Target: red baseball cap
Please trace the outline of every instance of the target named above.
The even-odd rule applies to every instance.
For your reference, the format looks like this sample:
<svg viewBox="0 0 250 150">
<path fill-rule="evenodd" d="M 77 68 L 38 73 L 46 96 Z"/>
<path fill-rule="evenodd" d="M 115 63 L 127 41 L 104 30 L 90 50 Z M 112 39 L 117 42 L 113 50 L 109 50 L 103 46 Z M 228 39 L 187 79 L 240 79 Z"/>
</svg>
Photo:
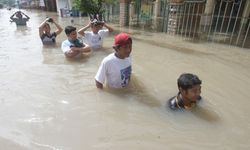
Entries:
<svg viewBox="0 0 250 150">
<path fill-rule="evenodd" d="M 132 45 L 132 40 L 130 36 L 128 34 L 124 33 L 121 33 L 115 36 L 114 46 L 121 46 L 131 43 Z"/>
</svg>

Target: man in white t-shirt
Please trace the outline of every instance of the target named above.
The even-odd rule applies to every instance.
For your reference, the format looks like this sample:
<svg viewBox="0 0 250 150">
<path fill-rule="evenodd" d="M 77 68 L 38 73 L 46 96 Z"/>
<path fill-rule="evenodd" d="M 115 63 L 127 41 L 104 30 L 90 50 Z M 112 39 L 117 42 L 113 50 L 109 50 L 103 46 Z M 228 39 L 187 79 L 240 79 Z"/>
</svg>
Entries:
<svg viewBox="0 0 250 150">
<path fill-rule="evenodd" d="M 130 54 L 132 50 L 132 40 L 130 36 L 128 34 L 124 33 L 119 33 L 115 38 L 115 42 L 113 47 L 115 51 L 115 52 L 111 54 L 104 58 L 101 64 L 95 77 L 96 85 L 96 87 L 102 89 L 105 82 L 105 80 L 108 86 L 108 87 L 115 88 L 121 88 L 126 87 L 129 83 L 132 71 Z"/>
<path fill-rule="evenodd" d="M 102 48 L 103 43 L 103 39 L 109 35 L 109 33 L 113 32 L 113 28 L 106 24 L 105 22 L 94 19 L 93 21 L 92 21 L 86 26 L 80 29 L 78 32 L 80 35 L 84 36 L 85 39 L 87 44 L 93 49 L 98 49 Z M 85 31 L 89 28 L 91 28 L 92 31 Z M 106 29 L 102 29 L 103 27 L 108 28 Z"/>
<path fill-rule="evenodd" d="M 88 45 L 84 44 L 77 39 L 77 35 L 76 28 L 72 26 L 68 26 L 66 27 L 65 28 L 65 32 L 68 38 L 67 40 L 63 41 L 62 45 L 61 43 L 61 48 L 64 53 L 64 55 L 68 58 L 73 58 L 83 53 L 87 53 L 91 51 L 90 47 Z"/>
</svg>

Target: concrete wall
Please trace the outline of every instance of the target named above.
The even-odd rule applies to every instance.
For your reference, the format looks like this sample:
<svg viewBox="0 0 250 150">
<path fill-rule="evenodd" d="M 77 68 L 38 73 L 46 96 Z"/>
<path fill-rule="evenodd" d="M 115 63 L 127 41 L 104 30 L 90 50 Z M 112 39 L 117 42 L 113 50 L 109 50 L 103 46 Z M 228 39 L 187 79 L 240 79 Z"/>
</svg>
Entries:
<svg viewBox="0 0 250 150">
<path fill-rule="evenodd" d="M 71 10 L 73 5 L 73 1 L 75 0 L 56 0 L 57 6 L 57 11 L 58 15 L 61 15 L 60 9 L 67 9 Z"/>
</svg>

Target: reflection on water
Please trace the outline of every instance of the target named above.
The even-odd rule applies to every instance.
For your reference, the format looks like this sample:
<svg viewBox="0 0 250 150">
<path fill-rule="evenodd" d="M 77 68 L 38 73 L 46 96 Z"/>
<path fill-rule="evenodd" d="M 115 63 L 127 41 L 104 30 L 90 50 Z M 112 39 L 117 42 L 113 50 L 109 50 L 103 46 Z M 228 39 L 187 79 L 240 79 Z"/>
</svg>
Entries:
<svg viewBox="0 0 250 150">
<path fill-rule="evenodd" d="M 31 28 L 27 26 L 17 26 L 16 29 L 16 35 L 17 37 L 20 36 L 29 34 L 31 30 Z"/>
<path fill-rule="evenodd" d="M 8 22 L 9 18 L 15 11 L 0 10 L 0 32 L 2 36 L 0 50 L 0 147 L 8 150 L 12 149 L 17 150 L 47 150 L 117 149 L 121 150 L 126 149 L 136 150 L 169 149 L 215 150 L 226 149 L 230 150 L 241 149 L 248 150 L 250 141 L 249 95 L 250 87 L 250 54 L 249 50 L 207 43 L 197 44 L 185 42 L 178 38 L 174 38 L 164 34 L 134 30 L 130 28 L 120 28 L 114 25 L 118 29 L 132 34 L 133 41 L 132 62 L 133 72 L 130 86 L 126 89 L 120 90 L 105 89 L 101 91 L 95 87 L 94 77 L 103 58 L 114 51 L 112 47 L 114 34 L 104 40 L 104 50 L 97 50 L 87 55 L 74 60 L 65 58 L 60 47 L 62 42 L 67 38 L 64 32 L 57 37 L 57 44 L 53 46 L 43 46 L 38 33 L 38 25 L 48 16 L 52 16 L 63 27 L 72 23 L 79 29 L 88 23 L 88 18 L 74 18 L 73 23 L 70 17 L 66 18 L 58 17 L 56 13 L 43 12 L 35 10 L 24 10 L 31 18 L 26 27 L 18 27 L 14 24 Z M 166 107 L 166 101 L 177 93 L 176 81 L 180 74 L 185 72 L 197 74 L 203 82 L 202 87 L 202 96 L 204 100 L 199 106 L 190 111 L 183 110 L 179 111 L 172 111 Z"/>
</svg>

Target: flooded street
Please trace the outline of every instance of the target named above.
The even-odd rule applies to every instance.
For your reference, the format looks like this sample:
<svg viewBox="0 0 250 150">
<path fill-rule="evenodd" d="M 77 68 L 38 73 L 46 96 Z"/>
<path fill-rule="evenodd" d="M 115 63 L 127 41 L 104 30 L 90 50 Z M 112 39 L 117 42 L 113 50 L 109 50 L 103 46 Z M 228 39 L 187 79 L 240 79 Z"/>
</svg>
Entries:
<svg viewBox="0 0 250 150">
<path fill-rule="evenodd" d="M 60 47 L 62 41 L 66 39 L 64 31 L 57 37 L 57 46 L 43 46 L 39 37 L 38 26 L 47 16 L 54 16 L 55 20 L 63 27 L 71 24 L 71 18 L 62 18 L 53 13 L 48 13 L 34 10 L 30 11 L 24 11 L 31 18 L 26 27 L 18 27 L 13 23 L 9 23 L 9 18 L 16 10 L 0 9 L 0 33 L 2 37 L 0 47 L 0 150 L 121 150 L 203 150 L 219 150 L 223 149 L 230 150 L 250 150 L 250 118 L 248 114 L 250 110 L 250 50 L 211 43 L 191 43 L 178 38 L 170 37 L 162 33 L 154 33 L 138 31 L 130 29 L 120 29 L 130 33 L 133 39 L 132 63 L 133 75 L 130 88 L 116 91 L 106 90 L 98 90 L 95 86 L 94 77 L 103 58 L 112 52 L 113 35 L 104 40 L 104 50 L 95 51 L 90 55 L 84 58 L 75 60 L 66 60 Z M 178 93 L 176 81 L 180 74 L 185 72 L 197 74 L 202 81 L 202 95 L 204 99 L 199 107 L 191 111 L 172 111 L 166 108 L 167 99 Z M 74 18 L 74 24 L 78 29 L 89 22 L 84 18 Z M 52 25 L 52 31 L 56 27 Z M 116 29 L 120 27 L 114 25 Z"/>
</svg>

